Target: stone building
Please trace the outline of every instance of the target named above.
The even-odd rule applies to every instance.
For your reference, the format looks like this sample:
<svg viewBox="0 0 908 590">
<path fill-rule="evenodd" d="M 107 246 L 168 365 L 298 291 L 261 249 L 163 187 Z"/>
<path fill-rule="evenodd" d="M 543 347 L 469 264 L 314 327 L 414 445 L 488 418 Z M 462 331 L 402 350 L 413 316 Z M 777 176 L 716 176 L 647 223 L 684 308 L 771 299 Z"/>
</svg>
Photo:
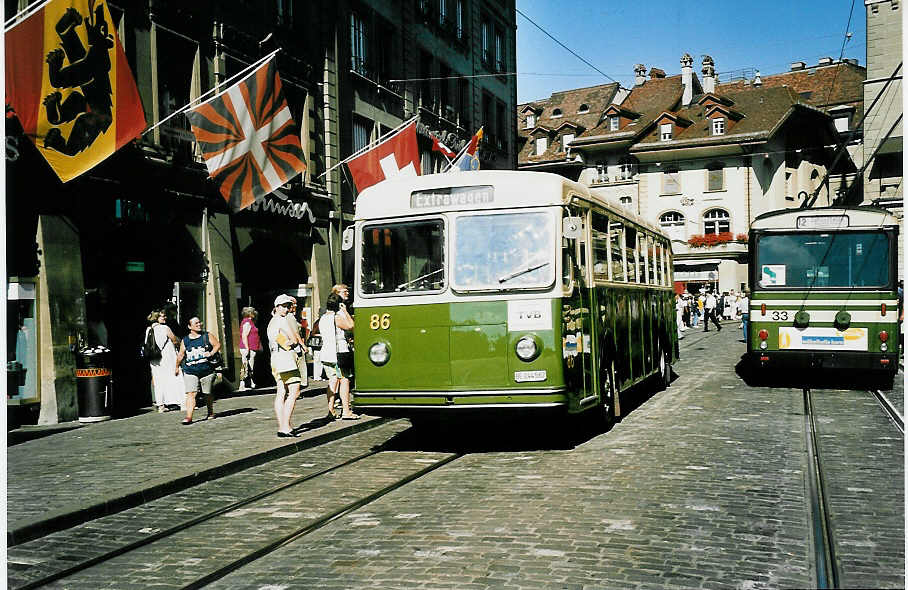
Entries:
<svg viewBox="0 0 908 590">
<path fill-rule="evenodd" d="M 805 95 L 784 84 L 762 84 L 758 78 L 746 84 L 719 84 L 713 59 L 706 55 L 702 63 L 702 79 L 693 72 L 693 59 L 686 53 L 681 59 L 681 75 L 668 76 L 660 69 L 636 65 L 634 88 L 618 91 L 589 106 L 597 123 L 579 130 L 565 143 L 566 126 L 547 125 L 559 104 L 575 103 L 588 89 L 561 92 L 559 99 L 518 105 L 518 130 L 523 139 L 518 165 L 520 169 L 558 169 L 557 160 L 561 158 L 560 168 L 607 199 L 659 225 L 673 238 L 677 290 L 712 286 L 721 290 L 740 289 L 747 284 L 747 237 L 752 219 L 763 212 L 800 205 L 805 196 L 817 192 L 821 205 L 831 202 L 828 184 L 823 182 L 841 139 L 833 117 L 810 103 Z M 846 152 L 836 165 L 839 181 L 856 170 Z M 549 135 L 560 152 L 540 151 L 537 139 Z M 536 128 L 528 130 L 526 115 L 534 115 Z"/>
<path fill-rule="evenodd" d="M 182 335 L 188 318 L 195 314 L 225 345 L 225 387 L 235 387 L 239 373 L 238 310 L 251 305 L 259 311 L 262 332 L 277 293 L 293 293 L 310 320 L 323 304 L 332 284 L 352 280 L 352 264 L 340 253 L 341 233 L 352 216 L 355 194 L 339 162 L 370 141 L 418 113 L 422 162 L 426 171 L 439 169 L 428 133 L 442 137 L 452 149 L 464 145 L 480 125 L 486 129 L 479 153 L 483 168 L 514 168 L 516 161 L 513 114 L 516 104 L 515 58 L 516 16 L 514 0 L 373 0 L 237 2 L 176 2 L 172 0 L 123 0 L 108 5 L 137 84 L 148 124 L 153 125 L 278 47 L 276 63 L 292 115 L 300 127 L 309 170 L 260 203 L 231 214 L 201 161 L 184 116 L 177 116 L 158 126 L 75 180 L 62 184 L 17 127 L 16 117 L 7 117 L 7 275 L 9 351 L 6 363 L 17 370 L 8 382 L 8 407 L 27 410 L 24 417 L 11 410 L 11 421 L 65 422 L 77 418 L 74 350 L 84 343 L 108 345 L 113 382 L 113 412 L 120 415 L 150 403 L 148 367 L 137 357 L 149 310 L 167 306 L 175 333 Z M 6 2 L 5 15 L 9 19 L 30 2 Z M 256 383 L 268 383 L 268 360 L 262 360 Z"/>
</svg>

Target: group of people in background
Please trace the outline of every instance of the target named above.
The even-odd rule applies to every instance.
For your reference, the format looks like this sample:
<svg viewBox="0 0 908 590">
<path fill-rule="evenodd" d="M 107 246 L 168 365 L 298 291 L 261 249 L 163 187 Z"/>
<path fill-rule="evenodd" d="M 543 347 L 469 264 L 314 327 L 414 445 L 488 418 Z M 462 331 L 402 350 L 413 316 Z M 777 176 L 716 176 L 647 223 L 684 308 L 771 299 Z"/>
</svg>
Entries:
<svg viewBox="0 0 908 590">
<path fill-rule="evenodd" d="M 702 289 L 696 297 L 686 290 L 682 293 L 675 295 L 676 316 L 678 327 L 679 337 L 683 337 L 683 332 L 692 328 L 697 328 L 702 320 L 704 331 L 709 331 L 709 322 L 713 323 L 717 330 L 722 330 L 719 319 L 732 320 L 741 320 L 744 341 L 747 337 L 747 324 L 749 317 L 749 300 L 748 291 L 737 292 L 733 290 L 725 291 L 718 295 L 711 290 Z"/>
<path fill-rule="evenodd" d="M 270 354 L 270 369 L 276 385 L 274 409 L 278 425 L 277 436 L 281 438 L 301 436 L 290 422 L 301 389 L 308 386 L 307 355 L 313 354 L 316 379 L 324 372 L 328 380 L 327 397 L 328 419 L 356 420 L 360 417 L 352 412 L 350 396 L 350 381 L 353 376 L 352 330 L 354 326 L 353 315 L 348 311 L 349 287 L 340 283 L 332 288 L 323 312 L 309 331 L 307 323 L 297 319 L 297 300 L 290 295 L 281 294 L 276 297 L 265 333 Z M 212 387 L 219 369 L 216 362 L 221 344 L 214 335 L 203 329 L 199 317 L 191 317 L 187 324 L 188 334 L 179 340 L 167 324 L 167 313 L 161 309 L 149 313 L 146 339 L 151 335 L 160 350 L 160 357 L 149 357 L 154 404 L 159 413 L 179 409 L 186 412 L 181 424 L 192 424 L 198 394 L 204 395 L 208 412 L 207 419 L 214 419 Z M 256 360 L 264 345 L 256 322 L 258 314 L 254 307 L 244 307 L 241 313 L 239 350 L 242 362 L 239 389 L 255 388 L 254 375 Z M 310 338 L 318 343 L 318 351 L 308 345 Z"/>
</svg>

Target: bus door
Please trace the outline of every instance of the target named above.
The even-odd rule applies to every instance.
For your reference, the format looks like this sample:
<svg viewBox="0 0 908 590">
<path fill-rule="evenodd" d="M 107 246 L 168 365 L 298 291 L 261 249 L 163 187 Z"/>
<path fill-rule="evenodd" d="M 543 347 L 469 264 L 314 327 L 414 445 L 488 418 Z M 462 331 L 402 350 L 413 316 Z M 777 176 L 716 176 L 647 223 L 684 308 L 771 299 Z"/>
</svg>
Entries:
<svg viewBox="0 0 908 590">
<path fill-rule="evenodd" d="M 569 397 L 569 411 L 577 411 L 597 401 L 593 385 L 592 344 L 593 338 L 591 316 L 591 283 L 588 252 L 589 208 L 569 207 L 567 214 L 570 218 L 582 220 L 582 225 L 575 238 L 565 238 L 563 245 L 565 249 L 564 264 L 570 265 L 573 276 L 572 289 L 565 296 L 562 302 L 562 334 L 565 378 Z M 568 271 L 565 267 L 566 277 Z"/>
</svg>

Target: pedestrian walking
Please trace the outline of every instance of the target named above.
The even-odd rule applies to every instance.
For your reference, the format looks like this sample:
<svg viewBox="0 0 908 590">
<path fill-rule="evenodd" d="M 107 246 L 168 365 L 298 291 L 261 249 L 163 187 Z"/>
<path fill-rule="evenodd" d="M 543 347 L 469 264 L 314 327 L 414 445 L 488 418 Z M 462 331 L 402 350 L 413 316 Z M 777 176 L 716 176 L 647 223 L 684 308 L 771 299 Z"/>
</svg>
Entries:
<svg viewBox="0 0 908 590">
<path fill-rule="evenodd" d="M 716 316 L 717 306 L 717 301 L 715 296 L 710 290 L 704 298 L 704 311 L 705 313 L 703 321 L 704 325 L 704 332 L 709 332 L 709 323 L 711 319 L 719 332 L 722 330 L 721 326 Z"/>
<path fill-rule="evenodd" d="M 253 390 L 256 386 L 254 380 L 254 375 L 255 359 L 258 353 L 262 350 L 259 332 L 255 322 L 257 318 L 257 311 L 252 307 L 244 307 L 242 310 L 242 319 L 240 327 L 240 332 L 241 338 L 239 346 L 242 360 L 241 381 L 239 389 L 244 390 L 247 386 Z"/>
<path fill-rule="evenodd" d="M 749 313 L 749 291 L 745 289 L 738 302 L 738 311 L 741 317 L 742 323 L 742 332 L 743 336 L 742 341 L 747 343 L 748 335 Z"/>
<path fill-rule="evenodd" d="M 214 419 L 212 385 L 216 376 L 215 366 L 210 359 L 220 350 L 220 343 L 214 335 L 207 331 L 203 331 L 202 323 L 197 316 L 193 316 L 188 323 L 189 333 L 181 339 L 179 352 L 176 359 L 174 375 L 179 374 L 181 367 L 183 372 L 185 396 L 185 416 L 182 422 L 183 426 L 191 424 L 196 404 L 196 396 L 199 392 L 204 395 L 207 408 L 207 420 Z"/>
<path fill-rule="evenodd" d="M 345 357 L 345 353 L 350 353 L 344 331 L 353 329 L 354 323 L 338 293 L 331 293 L 328 297 L 326 303 L 326 312 L 319 320 L 320 332 L 322 336 L 321 361 L 329 380 L 328 393 L 328 412 L 330 417 L 336 418 L 334 407 L 334 399 L 336 395 L 340 396 L 343 412 L 340 418 L 350 420 L 360 419 L 351 411 L 349 391 L 352 372 L 352 354 Z"/>
<path fill-rule="evenodd" d="M 171 369 L 176 363 L 178 339 L 167 325 L 167 314 L 161 310 L 156 310 L 151 312 L 147 318 L 150 324 L 146 331 L 146 340 L 150 332 L 156 346 L 160 351 L 160 356 L 149 360 L 152 382 L 152 389 L 154 397 L 154 404 L 158 412 L 165 412 L 170 410 L 170 406 L 177 406 L 182 408 L 184 404 L 184 390 L 183 377 L 181 371 L 174 373 Z"/>
<path fill-rule="evenodd" d="M 281 438 L 301 436 L 293 430 L 290 423 L 295 404 L 300 392 L 301 377 L 298 364 L 296 351 L 299 347 L 299 335 L 294 333 L 286 317 L 293 303 L 293 298 L 285 294 L 281 294 L 275 300 L 271 319 L 267 328 L 272 372 L 276 380 L 276 392 L 274 406 L 278 427 L 277 436 Z"/>
</svg>

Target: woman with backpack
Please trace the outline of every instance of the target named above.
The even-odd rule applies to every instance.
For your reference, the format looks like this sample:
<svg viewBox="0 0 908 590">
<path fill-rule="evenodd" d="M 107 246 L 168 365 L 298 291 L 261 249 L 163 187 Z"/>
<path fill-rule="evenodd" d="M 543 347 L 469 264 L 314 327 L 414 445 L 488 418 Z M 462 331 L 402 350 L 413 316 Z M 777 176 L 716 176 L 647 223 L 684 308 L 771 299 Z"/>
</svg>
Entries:
<svg viewBox="0 0 908 590">
<path fill-rule="evenodd" d="M 176 355 L 176 345 L 180 342 L 167 325 L 167 314 L 162 310 L 155 310 L 150 313 L 147 318 L 150 324 L 146 330 L 143 351 L 144 356 L 148 360 L 151 371 L 154 404 L 158 412 L 165 412 L 169 410 L 168 406 L 182 406 L 184 397 L 182 372 L 175 373 L 170 369 L 175 365 Z"/>
</svg>

